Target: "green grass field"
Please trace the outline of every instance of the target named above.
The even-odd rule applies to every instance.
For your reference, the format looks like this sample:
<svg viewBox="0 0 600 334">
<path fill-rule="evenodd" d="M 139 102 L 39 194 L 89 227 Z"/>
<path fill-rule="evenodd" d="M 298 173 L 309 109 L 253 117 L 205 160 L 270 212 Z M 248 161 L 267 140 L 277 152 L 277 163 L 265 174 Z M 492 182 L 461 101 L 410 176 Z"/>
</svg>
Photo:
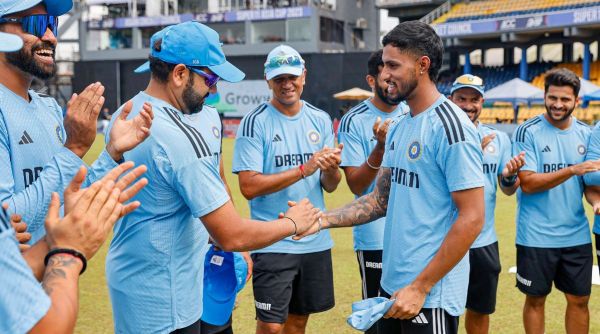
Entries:
<svg viewBox="0 0 600 334">
<path fill-rule="evenodd" d="M 514 197 L 510 198 L 499 192 L 496 213 L 496 226 L 499 239 L 502 265 L 498 295 L 497 312 L 491 317 L 491 333 L 523 333 L 521 314 L 524 297 L 515 287 L 515 275 L 508 273 L 508 269 L 516 264 L 515 256 L 515 226 L 514 222 L 516 205 Z M 311 316 L 307 333 L 357 333 L 346 324 L 345 320 L 351 309 L 351 303 L 360 299 L 360 277 L 355 254 L 352 247 L 352 229 L 340 229 L 331 231 L 335 242 L 333 255 L 336 307 L 327 312 Z M 113 329 L 110 303 L 104 275 L 105 256 L 108 246 L 108 242 L 90 263 L 86 274 L 82 276 L 80 287 L 80 310 L 76 333 L 112 333 Z M 254 333 L 255 324 L 252 292 L 250 283 L 238 297 L 239 304 L 234 313 L 234 331 L 239 334 Z M 563 296 L 555 290 L 548 298 L 546 306 L 546 333 L 564 333 L 564 311 L 566 303 Z M 590 308 L 591 320 L 590 333 L 600 333 L 600 303 L 599 298 L 600 286 L 593 286 Z M 334 208 L 351 201 L 353 197 L 343 179 L 338 190 L 326 196 L 327 208 Z M 236 176 L 228 172 L 227 179 L 232 191 L 238 211 L 244 218 L 250 216 L 247 203 L 240 193 Z M 233 139 L 224 139 L 223 154 L 226 172 L 231 170 L 231 159 L 233 155 Z M 103 141 L 98 138 L 86 160 L 93 160 L 101 150 Z M 590 207 L 586 206 L 590 218 Z"/>
</svg>

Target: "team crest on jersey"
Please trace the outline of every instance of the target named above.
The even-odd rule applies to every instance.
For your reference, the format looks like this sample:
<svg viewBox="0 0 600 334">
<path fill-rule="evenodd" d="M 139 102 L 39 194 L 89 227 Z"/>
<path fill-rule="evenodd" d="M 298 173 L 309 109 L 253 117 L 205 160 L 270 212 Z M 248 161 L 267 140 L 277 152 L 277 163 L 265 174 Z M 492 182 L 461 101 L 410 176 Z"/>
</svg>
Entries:
<svg viewBox="0 0 600 334">
<path fill-rule="evenodd" d="M 57 124 L 55 128 L 55 132 L 58 140 L 60 143 L 64 143 L 63 139 L 62 130 L 60 126 L 60 125 Z"/>
<path fill-rule="evenodd" d="M 219 129 L 215 126 L 212 127 L 212 132 L 215 137 L 218 138 L 220 137 L 220 133 Z"/>
<path fill-rule="evenodd" d="M 317 131 L 313 130 L 310 130 L 307 135 L 309 140 L 312 144 L 318 144 L 320 141 L 320 135 Z"/>
<path fill-rule="evenodd" d="M 577 150 L 580 155 L 585 155 L 587 150 L 586 151 L 586 147 L 582 144 L 580 144 L 579 146 L 578 144 Z"/>
<path fill-rule="evenodd" d="M 422 150 L 420 143 L 418 141 L 414 141 L 409 145 L 408 152 L 408 158 L 411 160 L 416 160 L 420 158 Z"/>
<path fill-rule="evenodd" d="M 497 151 L 496 147 L 494 147 L 496 146 L 492 144 L 494 143 L 490 143 L 485 147 L 485 151 L 489 153 L 490 154 L 495 154 Z"/>
</svg>

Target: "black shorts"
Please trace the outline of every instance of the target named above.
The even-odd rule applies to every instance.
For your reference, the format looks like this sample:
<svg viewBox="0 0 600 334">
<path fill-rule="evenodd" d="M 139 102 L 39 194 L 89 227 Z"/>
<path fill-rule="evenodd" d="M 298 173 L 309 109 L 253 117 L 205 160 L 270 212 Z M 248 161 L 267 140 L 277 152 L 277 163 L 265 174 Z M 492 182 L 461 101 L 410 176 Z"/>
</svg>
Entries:
<svg viewBox="0 0 600 334">
<path fill-rule="evenodd" d="M 494 313 L 496 304 L 496 298 L 499 274 L 501 269 L 498 246 L 498 241 L 487 246 L 470 249 L 469 253 L 470 267 L 469 284 L 467 297 L 466 308 L 472 311 L 483 314 L 490 314 Z"/>
<path fill-rule="evenodd" d="M 565 293 L 577 296 L 588 296 L 591 292 L 591 281 L 593 262 L 593 258 L 592 245 L 591 244 L 561 248 L 545 248 L 529 247 L 517 245 L 517 286 L 519 290 L 528 295 L 535 296 L 547 296 L 551 291 L 553 281 L 557 289 Z"/>
<path fill-rule="evenodd" d="M 305 315 L 326 311 L 334 307 L 334 294 L 331 250 L 304 254 L 270 253 L 255 253 L 251 255 L 253 262 L 253 289 L 255 301 L 256 315 L 259 320 L 269 323 L 283 323 L 287 320 L 288 314 Z"/>
<path fill-rule="evenodd" d="M 357 257 L 362 283 L 362 298 L 365 299 L 378 296 L 380 288 L 380 284 L 382 272 L 382 250 L 357 250 Z"/>
<path fill-rule="evenodd" d="M 207 323 L 201 320 L 199 320 L 192 324 L 184 328 L 180 328 L 170 333 L 173 334 L 233 334 L 232 325 L 232 320 L 231 316 L 226 325 L 219 326 L 215 326 Z"/>
<path fill-rule="evenodd" d="M 386 319 L 382 318 L 377 322 L 377 334 L 454 334 L 458 333 L 459 317 L 453 316 L 449 314 L 442 308 L 423 308 L 417 316 L 411 319 L 403 320 L 390 318 Z M 380 295 L 387 298 L 391 296 L 384 291 L 380 289 Z"/>
<path fill-rule="evenodd" d="M 231 317 L 225 325 L 218 326 L 207 323 L 203 321 L 201 321 L 201 326 L 200 333 L 198 334 L 233 334 L 232 325 L 232 319 Z"/>
</svg>

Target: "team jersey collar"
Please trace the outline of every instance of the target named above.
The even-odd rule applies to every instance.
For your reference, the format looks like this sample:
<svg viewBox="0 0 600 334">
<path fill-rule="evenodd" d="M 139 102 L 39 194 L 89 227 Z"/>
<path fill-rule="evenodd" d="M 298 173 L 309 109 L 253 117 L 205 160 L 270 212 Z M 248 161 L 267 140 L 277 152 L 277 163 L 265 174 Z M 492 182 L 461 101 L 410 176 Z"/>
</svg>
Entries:
<svg viewBox="0 0 600 334">
<path fill-rule="evenodd" d="M 398 114 L 401 112 L 402 108 L 401 104 L 397 105 L 397 107 L 392 111 L 388 113 L 382 111 L 375 106 L 370 100 L 371 99 L 367 99 L 363 101 L 374 113 L 384 118 Z"/>
<path fill-rule="evenodd" d="M 421 117 L 419 116 L 427 114 L 430 112 L 440 105 L 440 104 L 446 100 L 446 97 L 442 94 L 440 94 L 439 98 L 430 106 L 424 111 L 419 114 L 415 116 L 414 116 L 410 110 L 408 114 L 411 119 L 415 119 Z"/>
<path fill-rule="evenodd" d="M 29 89 L 28 92 L 30 99 L 29 101 L 26 100 L 12 91 L 2 84 L 0 82 L 0 94 L 8 94 L 7 98 L 8 97 L 18 100 L 18 101 L 26 104 L 29 106 L 33 105 L 35 100 L 40 98 L 38 94 L 33 90 Z"/>
<path fill-rule="evenodd" d="M 286 120 L 290 120 L 291 121 L 300 119 L 305 112 L 306 105 L 305 101 L 301 100 L 302 105 L 299 112 L 296 115 L 292 116 L 288 116 L 279 111 L 276 107 L 271 104 L 271 102 L 266 102 L 266 103 L 269 107 L 269 109 L 277 116 L 275 117 L 280 117 Z"/>
<path fill-rule="evenodd" d="M 571 123 L 567 129 L 562 130 L 556 127 L 547 120 L 546 116 L 546 112 L 545 112 L 539 116 L 542 120 L 543 123 L 550 128 L 556 133 L 561 135 L 565 135 L 570 133 L 574 127 L 577 121 L 575 117 L 571 115 Z"/>
</svg>

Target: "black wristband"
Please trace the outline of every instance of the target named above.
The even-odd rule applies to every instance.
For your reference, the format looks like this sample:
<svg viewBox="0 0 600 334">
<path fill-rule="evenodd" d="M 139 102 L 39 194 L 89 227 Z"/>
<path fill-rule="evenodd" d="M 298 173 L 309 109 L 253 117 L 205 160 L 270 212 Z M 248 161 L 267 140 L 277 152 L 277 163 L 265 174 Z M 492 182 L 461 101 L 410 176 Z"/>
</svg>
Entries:
<svg viewBox="0 0 600 334">
<path fill-rule="evenodd" d="M 44 264 L 46 267 L 48 263 L 50 258 L 51 257 L 58 254 L 69 254 L 76 257 L 80 259 L 82 263 L 82 268 L 79 274 L 80 275 L 84 273 L 86 269 L 87 265 L 87 260 L 83 254 L 73 249 L 60 248 L 57 248 L 50 250 L 47 254 L 44 259 Z"/>
<path fill-rule="evenodd" d="M 291 235 L 296 235 L 297 233 L 297 226 L 295 221 L 291 218 L 287 216 L 282 217 L 288 219 L 293 223 L 295 229 L 293 234 Z"/>
<path fill-rule="evenodd" d="M 513 186 L 516 183 L 517 179 L 517 175 L 512 175 L 514 176 L 506 177 L 501 177 L 501 185 L 505 187 L 509 187 Z"/>
</svg>

